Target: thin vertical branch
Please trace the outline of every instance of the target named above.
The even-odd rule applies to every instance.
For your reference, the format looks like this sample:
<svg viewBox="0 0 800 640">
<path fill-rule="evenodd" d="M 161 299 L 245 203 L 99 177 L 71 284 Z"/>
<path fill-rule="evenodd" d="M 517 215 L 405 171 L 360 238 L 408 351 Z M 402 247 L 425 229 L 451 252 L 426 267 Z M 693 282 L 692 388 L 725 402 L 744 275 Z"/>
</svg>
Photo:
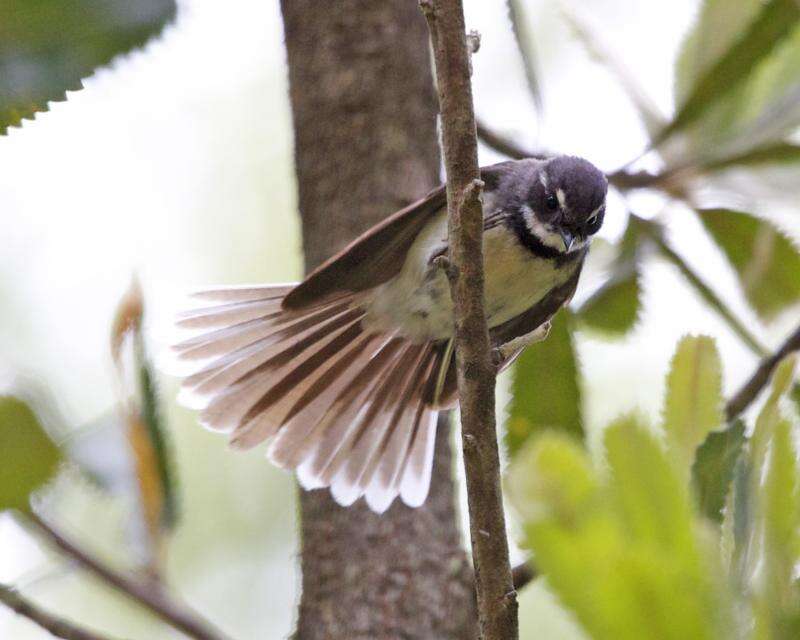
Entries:
<svg viewBox="0 0 800 640">
<path fill-rule="evenodd" d="M 82 628 L 66 620 L 45 611 L 23 596 L 11 587 L 0 583 L 0 602 L 19 615 L 28 619 L 55 637 L 67 640 L 111 640 L 110 638 Z"/>
<path fill-rule="evenodd" d="M 477 142 L 462 0 L 423 0 L 420 5 L 428 21 L 433 46 L 442 122 L 442 139 L 447 179 L 449 259 L 448 272 L 454 306 L 456 356 L 472 547 L 481 634 L 484 640 L 513 640 L 518 637 L 517 604 L 509 560 L 500 477 L 499 454 L 495 421 L 495 370 L 492 364 L 484 301 L 482 184 L 477 159 Z"/>
</svg>

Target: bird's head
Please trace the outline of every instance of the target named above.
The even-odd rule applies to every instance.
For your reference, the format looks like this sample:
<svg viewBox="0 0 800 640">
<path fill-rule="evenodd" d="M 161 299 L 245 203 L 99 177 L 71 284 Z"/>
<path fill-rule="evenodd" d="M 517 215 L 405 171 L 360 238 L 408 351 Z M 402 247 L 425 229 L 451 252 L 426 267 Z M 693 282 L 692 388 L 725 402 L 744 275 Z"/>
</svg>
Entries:
<svg viewBox="0 0 800 640">
<path fill-rule="evenodd" d="M 608 182 L 604 174 L 591 163 L 581 158 L 570 156 L 557 156 L 542 164 L 528 182 L 528 191 L 523 200 L 521 210 L 528 232 L 544 246 L 560 254 L 569 253 L 583 248 L 602 225 L 605 213 L 605 204 Z"/>
</svg>

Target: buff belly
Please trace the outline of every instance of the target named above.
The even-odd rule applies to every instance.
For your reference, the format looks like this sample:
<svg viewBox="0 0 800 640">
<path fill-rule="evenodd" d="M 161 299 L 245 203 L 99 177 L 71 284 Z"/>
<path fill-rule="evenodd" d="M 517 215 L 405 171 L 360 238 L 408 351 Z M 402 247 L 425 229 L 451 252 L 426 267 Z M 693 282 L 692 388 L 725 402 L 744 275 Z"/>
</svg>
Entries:
<svg viewBox="0 0 800 640">
<path fill-rule="evenodd" d="M 391 280 L 377 288 L 366 302 L 365 326 L 375 331 L 395 333 L 416 342 L 446 339 L 453 334 L 452 305 L 447 278 L 443 271 L 431 265 L 431 257 L 441 252 L 446 245 L 446 218 L 441 214 L 422 231 L 409 251 L 401 272 Z M 493 327 L 503 323 L 523 312 L 540 300 L 554 287 L 566 281 L 572 274 L 575 267 L 570 262 L 557 269 L 554 261 L 537 257 L 519 243 L 516 236 L 504 225 L 497 225 L 487 230 L 484 237 L 485 291 L 488 325 Z"/>
</svg>

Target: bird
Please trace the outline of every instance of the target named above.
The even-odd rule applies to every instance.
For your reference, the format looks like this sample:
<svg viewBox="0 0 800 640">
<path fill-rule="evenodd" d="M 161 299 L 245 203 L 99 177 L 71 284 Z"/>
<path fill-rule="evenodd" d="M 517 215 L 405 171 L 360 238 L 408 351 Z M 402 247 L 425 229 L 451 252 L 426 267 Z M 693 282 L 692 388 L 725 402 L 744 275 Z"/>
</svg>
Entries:
<svg viewBox="0 0 800 640">
<path fill-rule="evenodd" d="M 199 411 L 199 423 L 211 430 L 228 434 L 232 448 L 245 450 L 267 442 L 267 458 L 280 467 L 295 471 L 300 485 L 307 490 L 328 487 L 337 503 L 347 507 L 363 496 L 372 511 L 382 514 L 398 497 L 411 508 L 423 505 L 429 491 L 438 412 L 458 405 L 453 345 L 454 319 L 448 279 L 439 257 L 447 256 L 447 195 L 443 185 L 374 226 L 297 283 L 206 287 L 191 294 L 192 306 L 179 313 L 174 324 L 184 334 L 169 350 L 182 378 L 178 401 Z M 606 176 L 589 161 L 572 155 L 505 161 L 480 169 L 483 182 L 485 309 L 497 371 L 506 368 L 528 344 L 543 338 L 552 317 L 572 299 L 593 236 L 603 225 L 608 184 Z"/>
</svg>

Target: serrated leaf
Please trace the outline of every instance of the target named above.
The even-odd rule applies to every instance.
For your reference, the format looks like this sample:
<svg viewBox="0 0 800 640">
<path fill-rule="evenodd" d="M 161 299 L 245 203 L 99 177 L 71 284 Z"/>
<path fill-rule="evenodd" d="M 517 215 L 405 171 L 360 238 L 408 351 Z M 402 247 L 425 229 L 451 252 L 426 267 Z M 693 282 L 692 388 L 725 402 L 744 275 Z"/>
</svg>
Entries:
<svg viewBox="0 0 800 640">
<path fill-rule="evenodd" d="M 115 57 L 142 45 L 161 30 L 175 16 L 176 8 L 174 0 L 20 0 L 0 0 L 0 135 L 10 126 L 19 125 L 22 119 L 30 118 L 38 111 L 47 111 L 49 101 L 66 100 L 65 91 L 81 89 L 81 79 L 90 75 L 97 67 L 107 64 Z"/>
<path fill-rule="evenodd" d="M 800 301 L 800 253 L 790 240 L 771 223 L 743 212 L 724 209 L 702 209 L 697 212 L 703 224 L 714 240 L 721 248 L 739 277 L 740 284 L 747 299 L 762 318 L 769 320 L 786 308 Z"/>
<path fill-rule="evenodd" d="M 641 311 L 641 296 L 640 277 L 637 267 L 633 266 L 613 276 L 581 306 L 577 313 L 577 317 L 581 323 L 592 329 L 614 336 L 622 336 L 629 332 L 635 325 Z"/>
<path fill-rule="evenodd" d="M 597 475 L 577 442 L 562 435 L 541 434 L 511 465 L 517 482 L 525 486 L 535 506 L 525 523 L 526 542 L 534 551 L 536 564 L 561 602 L 572 611 L 589 636 L 597 640 L 637 640 L 653 638 L 668 640 L 730 638 L 730 614 L 714 560 L 699 552 L 701 545 L 696 536 L 688 494 L 659 443 L 632 419 L 623 419 L 607 429 L 606 440 L 611 474 Z"/>
<path fill-rule="evenodd" d="M 797 562 L 797 555 L 800 550 L 800 508 L 797 461 L 791 433 L 791 424 L 786 420 L 780 420 L 776 426 L 771 445 L 770 461 L 764 483 L 762 503 L 764 534 L 764 583 L 766 587 L 765 596 L 768 601 L 776 604 L 791 601 L 791 596 L 794 568 Z"/>
<path fill-rule="evenodd" d="M 582 404 L 577 357 L 572 334 L 574 321 L 569 311 L 565 308 L 554 317 L 548 338 L 527 348 L 513 366 L 512 395 L 506 427 L 505 441 L 510 455 L 514 456 L 531 436 L 546 429 L 559 430 L 583 438 Z"/>
<path fill-rule="evenodd" d="M 687 488 L 676 472 L 676 467 L 669 461 L 665 452 L 655 438 L 649 433 L 633 418 L 626 418 L 617 421 L 607 428 L 604 439 L 607 459 L 612 476 L 612 490 L 622 519 L 632 536 L 656 544 L 666 550 L 680 554 L 692 546 L 691 520 L 692 516 Z"/>
<path fill-rule="evenodd" d="M 721 523 L 723 518 L 723 509 L 727 497 L 731 492 L 731 485 L 736 464 L 742 452 L 743 445 L 746 441 L 745 432 L 746 428 L 743 421 L 737 420 L 724 431 L 709 433 L 704 442 L 697 450 L 692 470 L 693 487 L 700 512 L 713 521 Z"/>
<path fill-rule="evenodd" d="M 752 77 L 759 64 L 769 57 L 784 41 L 792 36 L 800 20 L 800 7 L 795 0 L 769 0 L 762 4 L 747 27 L 726 42 L 727 48 L 711 64 L 701 65 L 701 70 L 672 121 L 659 136 L 659 143 L 674 133 L 697 121 L 724 98 L 739 88 L 744 81 Z M 721 8 L 715 26 L 719 29 L 726 19 L 719 2 L 713 2 L 713 6 Z M 701 47 L 706 43 L 701 39 L 695 39 L 696 46 Z M 739 19 L 743 14 L 736 12 L 734 16 Z"/>
<path fill-rule="evenodd" d="M 706 336 L 685 336 L 678 344 L 667 379 L 664 412 L 664 428 L 669 449 L 687 472 L 694 462 L 696 449 L 706 438 L 709 433 L 722 427 L 725 423 L 722 394 L 721 364 L 714 340 Z"/>
<path fill-rule="evenodd" d="M 55 473 L 62 459 L 62 453 L 49 436 L 31 407 L 24 401 L 15 396 L 0 396 L 0 510 L 13 509 L 26 512 L 30 509 L 30 495 L 50 480 Z"/>
</svg>

